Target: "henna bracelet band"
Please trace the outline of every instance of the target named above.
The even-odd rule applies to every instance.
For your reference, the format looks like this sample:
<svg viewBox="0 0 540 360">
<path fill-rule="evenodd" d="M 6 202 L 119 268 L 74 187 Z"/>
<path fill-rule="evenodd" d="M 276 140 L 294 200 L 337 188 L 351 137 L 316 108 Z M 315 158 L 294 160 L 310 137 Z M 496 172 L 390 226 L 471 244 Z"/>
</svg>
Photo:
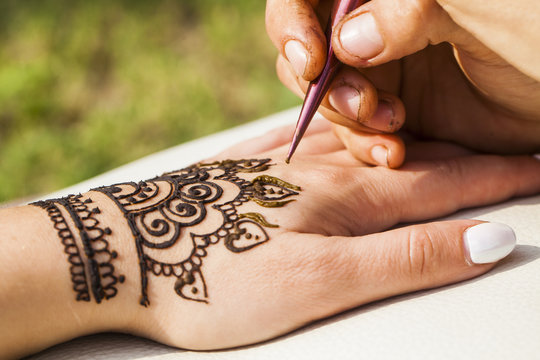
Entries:
<svg viewBox="0 0 540 360">
<path fill-rule="evenodd" d="M 109 244 L 106 237 L 111 234 L 111 228 L 101 228 L 95 215 L 100 213 L 99 208 L 95 207 L 90 210 L 88 206 L 93 202 L 90 198 L 83 200 L 81 195 L 71 195 L 65 198 L 34 202 L 32 205 L 38 206 L 46 210 L 64 247 L 64 251 L 68 256 L 70 267 L 72 286 L 76 294 L 76 301 L 91 301 L 91 295 L 98 304 L 104 299 L 110 299 L 116 295 L 117 291 L 115 286 L 118 282 L 122 283 L 125 279 L 124 275 L 116 276 L 114 267 L 111 262 L 118 256 L 116 251 L 109 250 Z"/>
</svg>

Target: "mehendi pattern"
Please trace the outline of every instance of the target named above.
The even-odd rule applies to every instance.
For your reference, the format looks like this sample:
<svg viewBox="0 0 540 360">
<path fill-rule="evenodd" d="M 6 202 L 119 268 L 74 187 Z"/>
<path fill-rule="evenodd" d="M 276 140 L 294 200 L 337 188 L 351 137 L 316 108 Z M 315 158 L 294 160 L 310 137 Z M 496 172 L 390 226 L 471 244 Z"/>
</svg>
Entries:
<svg viewBox="0 0 540 360">
<path fill-rule="evenodd" d="M 141 281 L 141 293 L 140 304 L 147 307 L 150 303 L 147 291 L 149 272 L 156 276 L 175 277 L 174 289 L 179 296 L 185 299 L 204 303 L 208 303 L 208 293 L 202 271 L 202 259 L 207 255 L 206 248 L 221 241 L 230 252 L 238 253 L 254 248 L 270 239 L 264 228 L 277 227 L 277 225 L 269 223 L 261 214 L 252 212 L 238 213 L 237 208 L 243 204 L 250 201 L 265 207 L 280 207 L 294 200 L 289 197 L 299 194 L 300 187 L 268 175 L 260 175 L 249 181 L 239 177 L 238 173 L 253 173 L 267 170 L 271 166 L 270 159 L 228 160 L 204 164 L 200 163 L 178 171 L 168 173 L 150 180 L 137 183 L 132 182 L 97 188 L 92 190 L 102 192 L 112 199 L 122 211 L 133 234 L 138 255 Z M 197 233 L 196 226 L 209 217 L 209 211 L 218 211 L 219 217 L 213 232 Z M 224 194 L 224 186 L 234 186 L 238 193 L 227 200 L 229 189 Z M 192 232 L 184 234 L 187 228 L 191 228 Z"/>
<path fill-rule="evenodd" d="M 71 281 L 78 301 L 91 301 L 91 296 L 99 304 L 103 299 L 108 300 L 117 294 L 116 284 L 125 280 L 123 275 L 117 276 L 112 262 L 118 255 L 116 251 L 111 251 L 106 237 L 112 233 L 109 227 L 101 228 L 95 215 L 101 213 L 98 207 L 88 208 L 93 201 L 89 198 L 83 199 L 82 195 L 71 195 L 65 198 L 40 201 L 31 204 L 46 210 L 64 247 L 64 251 L 68 256 L 68 261 L 70 265 Z M 62 210 L 69 216 L 70 220 L 66 220 Z"/>
</svg>

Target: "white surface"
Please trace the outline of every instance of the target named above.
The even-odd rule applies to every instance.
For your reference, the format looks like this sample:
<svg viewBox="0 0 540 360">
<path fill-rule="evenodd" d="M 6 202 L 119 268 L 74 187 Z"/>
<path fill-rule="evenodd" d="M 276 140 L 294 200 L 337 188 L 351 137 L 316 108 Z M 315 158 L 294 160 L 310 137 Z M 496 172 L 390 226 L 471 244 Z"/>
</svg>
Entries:
<svg viewBox="0 0 540 360">
<path fill-rule="evenodd" d="M 365 306 L 314 324 L 285 336 L 266 343 L 234 350 L 213 352 L 194 352 L 175 349 L 143 339 L 120 334 L 101 334 L 78 339 L 54 347 L 32 357 L 36 359 L 212 359 L 220 360 L 237 359 L 457 359 L 540 359 L 540 196 L 514 200 L 501 205 L 461 212 L 450 218 L 471 217 L 508 224 L 516 231 L 517 243 L 516 250 L 493 270 L 481 277 L 459 284 L 397 297 Z M 72 188 L 68 192 L 83 191 L 95 185 L 144 178 L 187 164 L 214 153 L 221 147 L 281 124 L 295 121 L 298 110 L 294 110 L 232 130 L 193 142 L 150 156 Z"/>
</svg>

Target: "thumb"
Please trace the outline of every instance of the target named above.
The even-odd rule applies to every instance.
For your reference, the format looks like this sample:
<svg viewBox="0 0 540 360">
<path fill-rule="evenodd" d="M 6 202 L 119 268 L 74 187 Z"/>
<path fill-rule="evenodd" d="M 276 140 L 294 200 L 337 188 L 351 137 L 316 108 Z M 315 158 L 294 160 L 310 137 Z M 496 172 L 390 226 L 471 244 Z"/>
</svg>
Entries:
<svg viewBox="0 0 540 360">
<path fill-rule="evenodd" d="M 493 267 L 495 263 L 506 256 L 514 249 L 516 242 L 515 234 L 509 226 L 503 224 L 482 222 L 474 220 L 456 220 L 414 225 L 376 234 L 364 236 L 355 246 L 360 248 L 355 252 L 367 258 L 356 263 L 358 273 L 362 274 L 362 282 L 374 285 L 372 295 L 377 299 L 422 289 L 437 287 L 469 279 L 484 273 Z"/>
<path fill-rule="evenodd" d="M 467 32 L 458 26 L 435 0 L 373 0 L 366 3 L 347 15 L 335 28 L 332 40 L 332 44 L 337 57 L 346 64 L 357 67 L 374 66 L 412 54 L 431 44 L 435 44 L 445 41 L 454 41 L 464 36 L 470 37 Z"/>
<path fill-rule="evenodd" d="M 311 312 L 318 308 L 316 316 L 323 317 L 350 308 L 388 297 L 420 290 L 437 287 L 469 279 L 482 274 L 491 269 L 497 261 L 508 255 L 515 246 L 515 235 L 511 228 L 506 225 L 494 223 L 484 223 L 473 220 L 457 220 L 415 225 L 355 238 L 345 237 L 333 237 L 333 242 L 322 236 L 316 251 L 309 253 L 309 260 L 304 262 L 301 280 L 305 282 L 299 306 L 306 303 L 305 298 L 309 299 L 310 306 L 304 308 Z M 313 244 L 314 238 L 313 234 L 301 234 Z M 305 247 L 301 248 L 305 255 Z"/>
</svg>

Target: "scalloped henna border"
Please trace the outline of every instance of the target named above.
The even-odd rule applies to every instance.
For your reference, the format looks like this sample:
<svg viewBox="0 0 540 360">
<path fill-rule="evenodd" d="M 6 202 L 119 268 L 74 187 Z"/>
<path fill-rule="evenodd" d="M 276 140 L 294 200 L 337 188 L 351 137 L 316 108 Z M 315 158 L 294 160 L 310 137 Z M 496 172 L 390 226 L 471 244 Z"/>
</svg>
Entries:
<svg viewBox="0 0 540 360">
<path fill-rule="evenodd" d="M 70 195 L 64 198 L 41 201 L 30 203 L 46 210 L 64 247 L 64 251 L 68 256 L 73 289 L 76 293 L 76 301 L 90 301 L 90 289 L 95 300 L 99 304 L 103 299 L 108 300 L 117 294 L 116 284 L 124 282 L 125 278 L 122 274 L 117 277 L 112 262 L 118 255 L 116 251 L 111 251 L 106 236 L 112 233 L 111 229 L 107 227 L 103 229 L 99 226 L 99 222 L 94 215 L 101 213 L 98 207 L 88 209 L 88 204 L 94 202 L 89 198 L 82 200 L 82 195 Z M 59 206 L 63 207 L 69 215 L 79 235 L 82 246 L 82 254 L 76 242 L 71 228 L 62 214 Z"/>
</svg>

